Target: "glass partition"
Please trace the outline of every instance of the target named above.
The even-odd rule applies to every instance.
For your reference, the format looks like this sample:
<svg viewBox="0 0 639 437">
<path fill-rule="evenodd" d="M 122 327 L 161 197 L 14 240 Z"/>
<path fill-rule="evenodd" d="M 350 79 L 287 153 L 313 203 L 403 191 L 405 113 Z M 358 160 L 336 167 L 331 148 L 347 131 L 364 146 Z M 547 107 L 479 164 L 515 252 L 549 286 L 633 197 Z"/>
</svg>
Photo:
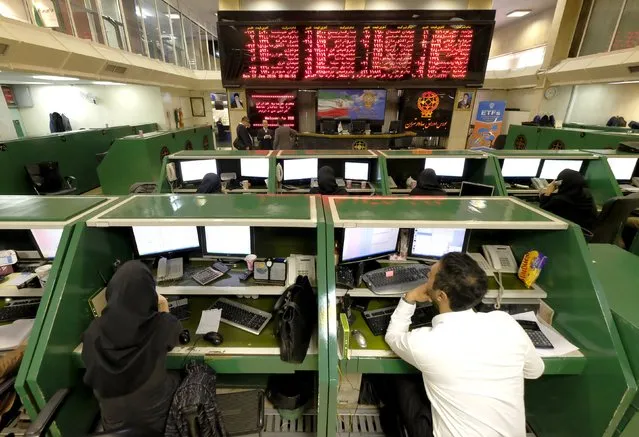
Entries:
<svg viewBox="0 0 639 437">
<path fill-rule="evenodd" d="M 209 41 L 211 37 L 210 33 L 205 30 L 201 28 L 200 31 L 200 43 L 203 57 L 204 67 L 202 67 L 206 70 L 212 70 L 213 68 L 212 62 L 210 58 L 209 51 Z"/>
<path fill-rule="evenodd" d="M 146 42 L 148 49 L 149 57 L 156 59 L 163 60 L 163 56 L 160 37 L 156 6 L 154 0 L 139 0 L 139 15 L 142 19 L 144 24 L 144 30 L 146 37 Z"/>
<path fill-rule="evenodd" d="M 41 27 L 47 27 L 59 32 L 74 35 L 73 27 L 68 5 L 66 0 L 52 0 L 52 2 L 40 0 L 32 0 L 34 10 L 35 24 Z M 51 4 L 53 4 L 55 15 L 49 13 Z"/>
<path fill-rule="evenodd" d="M 202 51 L 202 43 L 200 35 L 205 32 L 203 29 L 196 25 L 194 25 L 194 39 L 195 53 L 197 64 L 197 69 L 202 70 L 206 69 L 205 64 L 204 57 Z"/>
<path fill-rule="evenodd" d="M 183 21 L 182 16 L 177 10 L 169 6 L 170 11 L 169 16 L 171 22 L 173 37 L 174 46 L 176 55 L 177 63 L 180 66 L 187 67 L 187 58 L 184 47 L 184 34 L 182 25 Z"/>
<path fill-rule="evenodd" d="M 622 14 L 620 19 L 612 46 L 612 50 L 617 50 L 629 48 L 632 48 L 639 45 L 639 0 L 627 0 Z"/>
<path fill-rule="evenodd" d="M 184 31 L 186 43 L 186 47 L 188 58 L 188 67 L 192 69 L 197 69 L 196 60 L 194 50 L 194 37 L 193 39 L 194 26 L 192 21 L 185 18 L 184 21 Z"/>
<path fill-rule="evenodd" d="M 29 23 L 28 13 L 22 0 L 2 0 L 0 3 L 0 16 Z"/>
<path fill-rule="evenodd" d="M 157 7 L 157 12 L 161 35 L 162 46 L 164 54 L 164 58 L 165 62 L 175 64 L 176 62 L 174 43 L 174 37 L 172 33 L 170 15 L 170 7 L 164 2 L 160 0 L 156 1 Z"/>
<path fill-rule="evenodd" d="M 114 48 L 118 48 L 123 50 L 127 50 L 126 36 L 125 38 L 124 26 L 118 0 L 101 0 L 102 12 L 102 17 L 106 38 L 108 45 Z"/>
<path fill-rule="evenodd" d="M 77 37 L 90 40 L 104 44 L 105 42 L 101 26 L 98 6 L 96 0 L 70 0 L 71 9 L 73 13 L 73 19 L 75 24 L 76 34 Z"/>
<path fill-rule="evenodd" d="M 144 34 L 144 22 L 142 16 L 141 8 L 138 1 L 133 0 L 121 0 L 126 28 L 128 32 L 130 46 L 130 50 L 134 53 L 143 55 L 147 55 L 147 51 Z"/>
</svg>

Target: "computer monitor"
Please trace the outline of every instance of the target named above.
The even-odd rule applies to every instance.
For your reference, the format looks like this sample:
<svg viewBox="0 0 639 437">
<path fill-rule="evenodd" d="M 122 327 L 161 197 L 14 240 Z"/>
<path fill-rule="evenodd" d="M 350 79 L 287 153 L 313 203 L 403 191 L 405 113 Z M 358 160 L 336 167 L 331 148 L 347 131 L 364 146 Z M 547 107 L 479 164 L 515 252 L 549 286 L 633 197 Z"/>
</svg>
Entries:
<svg viewBox="0 0 639 437">
<path fill-rule="evenodd" d="M 215 159 L 209 159 L 207 160 L 184 160 L 179 162 L 180 168 L 180 172 L 183 182 L 194 182 L 201 181 L 207 173 L 217 173 L 218 171 L 216 161 Z"/>
<path fill-rule="evenodd" d="M 43 258 L 48 259 L 53 259 L 55 256 L 64 229 L 32 229 L 31 232 L 39 251 Z"/>
<path fill-rule="evenodd" d="M 537 176 L 541 159 L 533 158 L 505 158 L 503 162 L 501 171 L 504 178 L 532 178 Z"/>
<path fill-rule="evenodd" d="M 361 134 L 365 132 L 367 123 L 366 120 L 356 119 L 351 122 L 350 131 L 351 133 L 356 134 Z"/>
<path fill-rule="evenodd" d="M 383 123 L 378 121 L 371 121 L 370 124 L 370 130 L 371 134 L 378 134 L 382 133 L 383 125 Z"/>
<path fill-rule="evenodd" d="M 349 180 L 364 181 L 368 181 L 369 177 L 369 163 L 355 162 L 345 162 L 344 179 Z"/>
<path fill-rule="evenodd" d="M 349 262 L 375 258 L 396 252 L 399 233 L 399 228 L 345 228 L 342 249 L 341 262 Z"/>
<path fill-rule="evenodd" d="M 283 178 L 285 181 L 309 179 L 318 178 L 318 158 L 304 158 L 302 159 L 288 159 L 284 160 L 283 171 Z"/>
<path fill-rule="evenodd" d="M 180 252 L 199 248 L 200 245 L 196 226 L 132 226 L 138 256 L 145 256 L 173 252 Z"/>
<path fill-rule="evenodd" d="M 244 177 L 268 178 L 269 174 L 269 158 L 240 158 L 241 176 Z"/>
<path fill-rule="evenodd" d="M 204 226 L 205 242 L 205 253 L 210 254 L 224 256 L 245 256 L 252 253 L 252 249 L 251 226 Z"/>
<path fill-rule="evenodd" d="M 466 237 L 466 229 L 450 228 L 414 228 L 412 242 L 409 249 L 409 256 L 415 258 L 438 259 L 447 253 L 452 252 L 464 252 L 467 240 Z"/>
<path fill-rule="evenodd" d="M 320 129 L 321 133 L 326 134 L 333 134 L 337 133 L 337 121 L 333 119 L 322 119 L 320 122 Z"/>
<path fill-rule="evenodd" d="M 389 127 L 389 133 L 393 134 L 402 132 L 401 131 L 401 124 L 400 120 L 394 120 L 390 122 Z"/>
<path fill-rule="evenodd" d="M 633 177 L 634 173 L 637 163 L 638 158 L 608 158 L 607 160 L 613 173 L 616 180 L 629 181 Z"/>
<path fill-rule="evenodd" d="M 424 168 L 432 168 L 438 176 L 458 177 L 462 177 L 463 175 L 465 163 L 465 158 L 426 158 Z"/>
<path fill-rule="evenodd" d="M 540 179 L 552 180 L 556 179 L 559 173 L 565 169 L 571 169 L 578 172 L 580 171 L 583 161 L 581 160 L 544 160 L 540 174 Z"/>
<path fill-rule="evenodd" d="M 490 185 L 476 183 L 464 181 L 462 181 L 460 193 L 460 196 L 476 196 L 481 197 L 488 196 L 492 196 L 494 192 L 494 186 Z"/>
</svg>

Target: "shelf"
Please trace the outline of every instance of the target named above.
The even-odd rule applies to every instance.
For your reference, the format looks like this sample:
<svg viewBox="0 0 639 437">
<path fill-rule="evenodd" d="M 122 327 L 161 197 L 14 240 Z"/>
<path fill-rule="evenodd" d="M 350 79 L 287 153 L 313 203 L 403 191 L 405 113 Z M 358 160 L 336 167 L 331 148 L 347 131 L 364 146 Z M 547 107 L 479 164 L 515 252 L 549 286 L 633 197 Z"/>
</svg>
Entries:
<svg viewBox="0 0 639 437">
<path fill-rule="evenodd" d="M 12 297 L 15 298 L 27 298 L 42 297 L 44 292 L 44 288 L 26 288 L 18 289 L 14 287 L 0 287 L 0 298 Z"/>
<path fill-rule="evenodd" d="M 502 299 L 515 299 L 519 298 L 526 299 L 543 299 L 547 297 L 547 293 L 535 283 L 531 289 L 527 289 L 522 283 L 522 288 L 512 288 L 504 289 L 502 295 Z M 376 294 L 367 288 L 355 288 L 348 291 L 348 294 L 352 297 L 364 297 L 387 298 L 398 298 L 406 292 L 404 291 L 399 291 L 396 293 L 386 293 L 382 295 Z M 498 289 L 491 288 L 490 287 L 484 298 L 495 299 L 498 295 Z M 345 295 L 347 290 L 344 288 L 336 288 L 335 293 L 337 297 L 341 297 Z M 511 284 L 506 284 L 504 285 L 508 286 Z"/>
</svg>

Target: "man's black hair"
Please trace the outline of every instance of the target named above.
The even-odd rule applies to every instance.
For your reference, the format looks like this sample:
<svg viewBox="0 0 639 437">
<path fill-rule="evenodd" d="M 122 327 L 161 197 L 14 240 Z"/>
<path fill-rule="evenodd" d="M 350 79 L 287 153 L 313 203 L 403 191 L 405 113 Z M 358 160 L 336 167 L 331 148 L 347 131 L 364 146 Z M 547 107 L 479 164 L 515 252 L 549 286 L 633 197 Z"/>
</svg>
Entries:
<svg viewBox="0 0 639 437">
<path fill-rule="evenodd" d="M 440 266 L 437 272 L 433 286 L 434 290 L 441 290 L 446 293 L 450 302 L 450 306 L 453 311 L 462 311 L 473 307 L 478 304 L 487 292 L 487 277 L 485 273 L 479 266 L 476 261 L 466 254 L 458 252 L 450 252 L 442 257 L 439 262 Z"/>
<path fill-rule="evenodd" d="M 284 124 L 284 119 L 280 118 L 277 120 L 277 124 L 280 126 L 283 126 Z"/>
</svg>

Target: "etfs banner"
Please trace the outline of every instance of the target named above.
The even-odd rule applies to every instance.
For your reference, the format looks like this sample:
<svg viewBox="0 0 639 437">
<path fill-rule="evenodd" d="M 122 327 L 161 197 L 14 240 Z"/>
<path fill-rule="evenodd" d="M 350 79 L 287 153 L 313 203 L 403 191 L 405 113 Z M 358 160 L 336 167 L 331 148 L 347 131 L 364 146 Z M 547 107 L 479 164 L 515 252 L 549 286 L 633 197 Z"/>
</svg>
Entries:
<svg viewBox="0 0 639 437">
<path fill-rule="evenodd" d="M 484 101 L 479 102 L 473 130 L 468 141 L 468 147 L 491 147 L 494 143 L 495 139 L 499 136 L 502 128 L 504 114 L 506 105 L 506 101 Z"/>
</svg>

